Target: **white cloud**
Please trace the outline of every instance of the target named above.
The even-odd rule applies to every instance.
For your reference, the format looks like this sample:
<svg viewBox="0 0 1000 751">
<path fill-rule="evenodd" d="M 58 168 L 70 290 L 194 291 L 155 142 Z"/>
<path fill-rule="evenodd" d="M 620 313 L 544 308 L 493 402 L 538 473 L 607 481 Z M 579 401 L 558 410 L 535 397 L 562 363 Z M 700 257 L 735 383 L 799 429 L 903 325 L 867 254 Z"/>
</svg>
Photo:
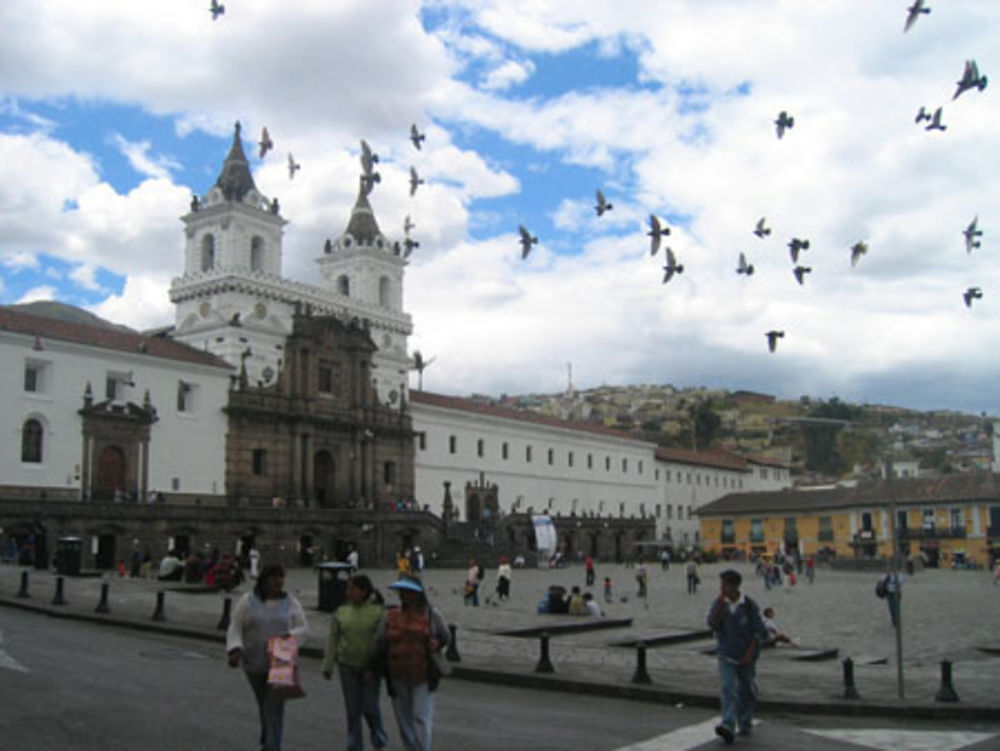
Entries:
<svg viewBox="0 0 1000 751">
<path fill-rule="evenodd" d="M 12 270 L 17 271 L 29 268 L 38 268 L 40 264 L 35 254 L 26 252 L 12 252 L 4 256 L 2 262 L 5 267 Z"/>
<path fill-rule="evenodd" d="M 482 83 L 482 87 L 487 90 L 494 91 L 504 90 L 521 83 L 528 79 L 535 72 L 535 64 L 528 60 L 522 62 L 510 60 L 489 71 Z"/>
<path fill-rule="evenodd" d="M 23 293 L 15 302 L 15 304 L 21 304 L 39 301 L 51 301 L 56 299 L 56 294 L 57 290 L 52 286 L 44 285 L 32 288 Z"/>
<path fill-rule="evenodd" d="M 133 169 L 146 176 L 156 179 L 169 179 L 171 175 L 171 170 L 179 170 L 183 166 L 170 157 L 162 155 L 153 157 L 149 153 L 152 146 L 150 142 L 146 140 L 135 142 L 128 141 L 125 137 L 118 133 L 112 133 L 109 138 L 114 145 L 126 158 Z"/>
<path fill-rule="evenodd" d="M 97 282 L 96 277 L 97 270 L 94 266 L 87 264 L 81 264 L 73 269 L 69 275 L 71 280 L 84 289 L 92 291 L 102 291 L 103 287 Z"/>
</svg>

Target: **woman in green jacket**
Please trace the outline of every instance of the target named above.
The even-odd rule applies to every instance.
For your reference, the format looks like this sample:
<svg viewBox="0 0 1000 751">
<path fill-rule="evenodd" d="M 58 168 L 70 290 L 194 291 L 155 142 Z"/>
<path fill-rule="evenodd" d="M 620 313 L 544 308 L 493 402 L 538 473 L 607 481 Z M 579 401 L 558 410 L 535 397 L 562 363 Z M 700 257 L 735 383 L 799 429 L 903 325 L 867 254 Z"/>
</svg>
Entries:
<svg viewBox="0 0 1000 751">
<path fill-rule="evenodd" d="M 367 721 L 373 746 L 377 749 L 384 748 L 388 739 L 382 721 L 379 704 L 380 676 L 372 670 L 371 664 L 376 630 L 384 614 L 383 600 L 366 575 L 358 574 L 350 579 L 347 590 L 347 603 L 338 608 L 332 619 L 326 645 L 322 674 L 327 680 L 331 679 L 334 663 L 337 663 L 347 717 L 348 731 L 348 751 L 363 751 L 362 716 Z"/>
</svg>

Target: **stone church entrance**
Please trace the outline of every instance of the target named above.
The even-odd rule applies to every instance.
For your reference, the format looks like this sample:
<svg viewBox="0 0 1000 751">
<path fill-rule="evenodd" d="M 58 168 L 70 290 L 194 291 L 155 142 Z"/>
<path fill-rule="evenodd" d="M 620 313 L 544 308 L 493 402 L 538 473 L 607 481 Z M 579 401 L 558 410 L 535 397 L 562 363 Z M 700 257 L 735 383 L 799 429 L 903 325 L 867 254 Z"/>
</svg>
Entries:
<svg viewBox="0 0 1000 751">
<path fill-rule="evenodd" d="M 124 453 L 120 447 L 116 445 L 103 447 L 97 459 L 96 475 L 93 490 L 93 498 L 97 500 L 112 500 L 116 498 L 116 490 L 119 497 L 126 489 L 126 461 Z"/>
</svg>

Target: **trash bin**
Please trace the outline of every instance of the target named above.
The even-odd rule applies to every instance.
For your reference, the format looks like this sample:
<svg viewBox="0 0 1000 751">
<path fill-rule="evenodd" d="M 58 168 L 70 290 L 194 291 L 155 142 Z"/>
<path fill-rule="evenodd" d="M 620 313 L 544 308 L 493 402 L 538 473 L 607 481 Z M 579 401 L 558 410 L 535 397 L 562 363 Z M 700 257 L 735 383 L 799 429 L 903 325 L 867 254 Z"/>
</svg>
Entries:
<svg viewBox="0 0 1000 751">
<path fill-rule="evenodd" d="M 80 574 L 82 551 L 82 540 L 78 537 L 62 537 L 57 540 L 56 566 L 57 573 L 64 575 L 78 576 Z"/>
<path fill-rule="evenodd" d="M 350 575 L 354 572 L 354 568 L 349 564 L 340 562 L 327 562 L 314 566 L 318 573 L 318 610 L 326 612 L 333 612 L 346 601 L 347 586 Z"/>
</svg>

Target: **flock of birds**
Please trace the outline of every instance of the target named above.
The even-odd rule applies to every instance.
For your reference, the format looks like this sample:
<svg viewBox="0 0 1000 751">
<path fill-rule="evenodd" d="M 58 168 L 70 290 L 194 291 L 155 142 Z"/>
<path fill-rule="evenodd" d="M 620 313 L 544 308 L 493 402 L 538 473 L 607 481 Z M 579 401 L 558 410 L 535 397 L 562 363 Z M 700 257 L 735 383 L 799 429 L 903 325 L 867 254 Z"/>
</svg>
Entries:
<svg viewBox="0 0 1000 751">
<path fill-rule="evenodd" d="M 679 263 L 673 250 L 662 241 L 672 233 L 670 227 L 654 214 L 649 214 L 647 235 L 650 239 L 650 256 L 656 256 L 662 243 L 664 247 L 663 285 L 684 272 L 684 265 Z M 361 189 L 366 197 L 382 179 L 374 167 L 380 161 L 365 140 L 361 140 Z M 987 76 L 980 74 L 975 60 L 967 60 L 952 100 L 971 90 L 983 91 L 988 84 Z M 801 254 L 811 248 L 809 239 L 792 237 L 787 244 L 793 266 L 792 274 L 799 285 L 804 285 L 806 276 L 812 272 L 812 267 L 800 264 Z M 948 127 L 942 122 L 943 106 L 936 107 L 933 112 L 921 105 L 915 119 L 916 124 L 926 122 L 925 131 L 945 131 Z M 404 241 L 395 245 L 395 252 L 406 259 L 420 244 L 409 236 L 415 225 L 408 214 L 403 223 Z M 921 17 L 932 12 L 926 0 L 915 0 L 907 9 L 904 32 L 908 32 Z M 967 253 L 980 247 L 983 231 L 978 229 L 978 214 L 963 232 Z M 521 224 L 518 228 L 522 260 L 526 260 L 540 238 Z M 783 109 L 773 121 L 779 141 L 795 124 L 795 118 Z M 859 240 L 849 248 L 851 267 L 856 266 L 869 249 L 866 242 Z M 748 278 L 754 275 L 755 267 L 741 250 L 735 272 Z M 594 209 L 599 218 L 615 207 L 598 188 Z M 264 126 L 259 143 L 259 156 L 261 160 L 275 147 L 268 130 Z M 769 330 L 765 334 L 769 351 L 774 354 L 779 340 L 786 335 L 783 330 Z M 764 216 L 754 224 L 753 234 L 762 241 L 772 233 Z M 409 170 L 409 193 L 412 198 L 424 181 L 412 165 Z M 971 308 L 973 301 L 984 297 L 980 287 L 969 287 L 962 294 L 965 305 Z M 408 134 L 411 142 L 419 152 L 426 137 L 413 123 Z M 209 10 L 213 21 L 225 13 L 225 6 L 216 0 L 212 0 Z M 301 166 L 289 152 L 287 159 L 289 179 L 293 179 Z M 331 247 L 328 239 L 325 247 Z"/>
<path fill-rule="evenodd" d="M 806 276 L 812 272 L 812 267 L 800 263 L 801 254 L 811 248 L 809 239 L 794 237 L 787 242 L 792 264 L 792 274 L 799 285 L 804 285 Z M 967 60 L 952 101 L 967 91 L 974 90 L 983 91 L 987 85 L 987 77 L 979 72 L 976 60 Z M 663 238 L 670 235 L 670 227 L 654 214 L 648 217 L 651 256 L 657 255 Z M 917 124 L 926 121 L 925 131 L 946 130 L 947 126 L 942 123 L 943 106 L 939 106 L 931 113 L 922 105 L 916 119 Z M 664 246 L 663 285 L 684 271 L 684 265 L 679 262 L 671 247 Z M 904 33 L 910 30 L 921 16 L 931 13 L 926 0 L 916 0 L 907 10 Z M 979 238 L 984 233 L 978 227 L 978 214 L 963 232 L 967 253 L 981 246 Z M 526 259 L 539 238 L 521 224 L 519 231 L 522 259 Z M 783 109 L 774 121 L 777 138 L 781 139 L 795 124 L 795 118 Z M 855 267 L 870 248 L 864 240 L 858 240 L 848 249 L 851 267 Z M 740 251 L 735 272 L 749 279 L 756 270 L 744 251 Z M 597 189 L 594 210 L 599 218 L 613 208 L 601 189 Z M 765 217 L 761 217 L 754 226 L 753 233 L 758 239 L 766 239 L 772 232 Z M 768 349 L 773 354 L 776 350 L 778 340 L 785 336 L 784 330 L 770 330 L 765 333 Z M 984 297 L 980 287 L 968 287 L 962 296 L 966 306 L 971 307 L 973 301 Z"/>
</svg>

